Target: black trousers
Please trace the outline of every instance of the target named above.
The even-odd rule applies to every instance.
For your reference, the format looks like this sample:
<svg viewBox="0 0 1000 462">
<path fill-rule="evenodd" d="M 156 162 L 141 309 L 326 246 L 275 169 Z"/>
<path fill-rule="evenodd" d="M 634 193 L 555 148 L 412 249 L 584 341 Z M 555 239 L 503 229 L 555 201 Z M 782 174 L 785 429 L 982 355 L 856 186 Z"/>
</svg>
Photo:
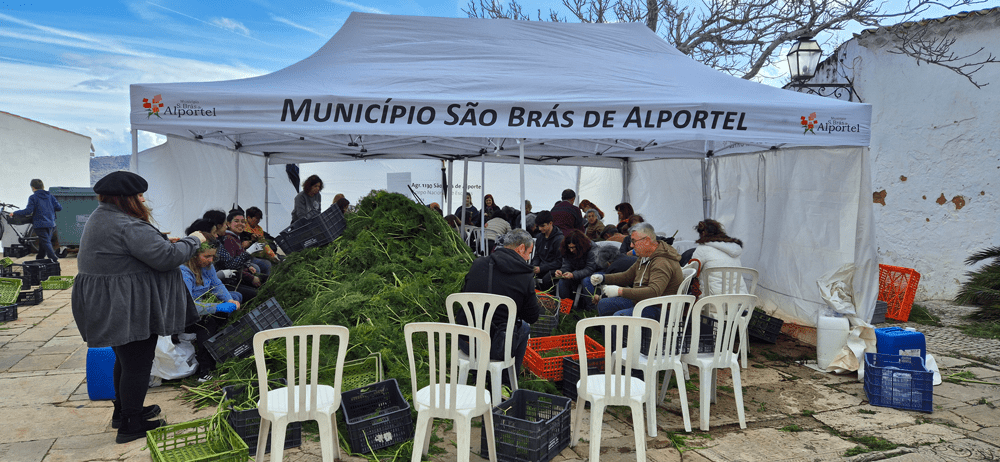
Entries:
<svg viewBox="0 0 1000 462">
<path fill-rule="evenodd" d="M 153 335 L 147 339 L 131 342 L 120 346 L 112 347 L 116 357 L 113 373 L 116 399 L 121 405 L 123 415 L 134 414 L 141 412 L 149 385 L 149 379 L 157 341 L 157 336 Z"/>
<path fill-rule="evenodd" d="M 204 346 L 208 339 L 214 335 L 227 323 L 229 315 L 225 313 L 217 313 L 202 316 L 197 323 L 191 325 L 186 328 L 184 332 L 196 334 L 196 358 L 199 364 L 198 372 L 198 376 L 204 375 L 214 370 L 216 365 L 215 360 Z"/>
</svg>

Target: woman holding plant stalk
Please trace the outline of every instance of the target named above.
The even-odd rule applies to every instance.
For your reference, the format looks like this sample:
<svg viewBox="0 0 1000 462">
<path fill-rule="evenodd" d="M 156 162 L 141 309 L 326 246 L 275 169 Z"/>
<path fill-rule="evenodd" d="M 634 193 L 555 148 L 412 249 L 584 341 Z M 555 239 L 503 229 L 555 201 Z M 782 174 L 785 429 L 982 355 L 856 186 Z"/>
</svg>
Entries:
<svg viewBox="0 0 1000 462">
<path fill-rule="evenodd" d="M 195 302 L 200 318 L 198 322 L 188 327 L 187 332 L 196 334 L 196 358 L 199 364 L 198 377 L 206 378 L 215 367 L 215 362 L 204 346 L 208 339 L 217 333 L 220 328 L 226 324 L 228 315 L 240 307 L 239 301 L 229 292 L 218 278 L 212 263 L 217 252 L 215 243 L 206 241 L 200 245 L 194 256 L 180 267 L 185 284 Z"/>
<path fill-rule="evenodd" d="M 150 210 L 144 205 L 148 184 L 142 177 L 130 172 L 112 172 L 97 182 L 93 189 L 98 196 L 99 206 L 90 216 L 83 230 L 78 258 L 78 271 L 72 291 L 72 312 L 81 335 L 91 348 L 112 347 L 116 357 L 113 374 L 116 395 L 112 426 L 118 429 L 116 443 L 125 443 L 144 437 L 147 431 L 164 425 L 162 420 L 146 420 L 158 416 L 160 408 L 154 405 L 143 408 L 158 336 L 169 336 L 184 332 L 185 327 L 199 319 L 194 302 L 188 293 L 178 266 L 189 259 L 207 238 L 197 232 L 184 238 L 168 240 L 150 221 Z"/>
</svg>

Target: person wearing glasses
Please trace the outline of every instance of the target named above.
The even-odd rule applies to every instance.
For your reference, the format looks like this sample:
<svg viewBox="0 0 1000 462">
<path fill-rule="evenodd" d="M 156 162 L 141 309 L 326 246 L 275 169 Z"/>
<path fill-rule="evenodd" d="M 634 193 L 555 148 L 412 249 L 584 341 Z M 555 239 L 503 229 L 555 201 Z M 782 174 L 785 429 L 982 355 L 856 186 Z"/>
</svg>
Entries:
<svg viewBox="0 0 1000 462">
<path fill-rule="evenodd" d="M 663 241 L 658 241 L 653 226 L 648 223 L 639 223 L 630 229 L 631 244 L 638 258 L 626 271 L 612 274 L 595 274 L 590 277 L 593 285 L 604 284 L 603 292 L 605 297 L 598 302 L 597 308 L 600 315 L 631 316 L 633 307 L 637 302 L 651 298 L 676 293 L 683 280 L 683 273 L 679 264 L 680 254 L 670 245 Z M 641 316 L 653 319 L 659 319 L 659 307 L 648 307 Z"/>
</svg>

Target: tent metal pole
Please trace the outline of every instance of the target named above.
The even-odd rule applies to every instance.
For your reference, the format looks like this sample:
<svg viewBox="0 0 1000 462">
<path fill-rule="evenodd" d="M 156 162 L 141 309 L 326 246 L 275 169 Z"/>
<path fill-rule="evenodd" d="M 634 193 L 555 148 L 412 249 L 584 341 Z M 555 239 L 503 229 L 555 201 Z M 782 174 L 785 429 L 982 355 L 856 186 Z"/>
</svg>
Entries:
<svg viewBox="0 0 1000 462">
<path fill-rule="evenodd" d="M 448 193 L 446 188 L 445 190 L 445 185 L 442 185 L 441 200 L 441 204 L 445 204 L 447 199 Z M 446 161 L 442 160 L 441 168 L 442 174 L 442 180 L 445 181 L 447 180 L 446 173 Z"/>
<path fill-rule="evenodd" d="M 269 217 L 270 219 L 269 209 L 269 153 L 265 153 L 264 156 L 265 163 L 264 166 L 264 184 L 265 192 L 264 213 L 266 218 L 264 224 L 265 228 L 270 230 L 269 225 Z"/>
<path fill-rule="evenodd" d="M 626 203 L 630 202 L 630 196 L 628 191 L 629 187 L 629 174 L 630 164 L 628 158 L 623 158 L 622 177 L 623 188 L 622 193 L 622 201 L 620 202 Z"/>
<path fill-rule="evenodd" d="M 461 211 L 461 222 L 460 233 L 461 237 L 465 242 L 466 236 L 465 232 L 466 230 L 466 224 L 467 208 L 465 204 L 465 199 L 468 193 L 468 159 L 466 156 L 463 160 L 463 188 L 460 207 Z"/>
<path fill-rule="evenodd" d="M 446 204 L 445 212 L 453 210 L 453 190 L 452 186 L 454 182 L 453 175 L 453 160 L 448 160 L 447 191 Z M 449 215 L 446 212 L 445 215 Z"/>
<path fill-rule="evenodd" d="M 131 129 L 131 134 L 132 154 L 130 160 L 130 170 L 135 173 L 138 173 L 138 138 L 137 129 Z"/>
<path fill-rule="evenodd" d="M 235 151 L 236 155 L 235 161 L 236 171 L 236 181 L 235 190 L 234 205 L 233 209 L 239 208 L 239 195 L 240 173 L 240 151 Z"/>
<path fill-rule="evenodd" d="M 520 139 L 517 140 L 519 147 L 519 158 L 520 180 L 520 200 L 521 222 L 522 229 L 527 229 L 526 221 L 525 202 L 525 180 L 524 157 L 524 142 Z"/>
<path fill-rule="evenodd" d="M 577 166 L 576 182 L 574 191 L 576 192 L 577 196 L 576 200 L 576 204 L 579 205 L 579 203 L 582 199 L 581 182 L 582 170 L 582 166 Z"/>
<path fill-rule="evenodd" d="M 705 140 L 705 147 L 706 157 L 701 161 L 703 196 L 703 220 L 706 220 L 710 218 L 710 210 L 711 196 L 709 182 L 709 164 L 712 160 L 713 152 L 709 147 L 709 142 Z"/>
<path fill-rule="evenodd" d="M 485 234 L 485 199 L 484 198 L 480 209 L 480 233 L 479 237 L 480 245 L 480 249 L 483 255 L 488 255 L 487 250 Z M 485 169 L 486 161 L 484 154 L 481 164 L 481 193 L 482 197 L 485 198 L 486 193 L 485 182 Z"/>
</svg>

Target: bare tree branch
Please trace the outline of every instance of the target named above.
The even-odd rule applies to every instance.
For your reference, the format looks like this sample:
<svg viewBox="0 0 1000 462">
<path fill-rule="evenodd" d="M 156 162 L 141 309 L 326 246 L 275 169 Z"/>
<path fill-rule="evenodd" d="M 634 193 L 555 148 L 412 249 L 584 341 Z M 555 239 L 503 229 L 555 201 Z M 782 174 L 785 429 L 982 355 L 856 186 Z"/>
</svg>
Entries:
<svg viewBox="0 0 1000 462">
<path fill-rule="evenodd" d="M 968 61 L 978 55 L 980 59 L 985 48 L 981 47 L 976 51 L 965 55 L 958 55 L 950 50 L 957 40 L 953 37 L 949 37 L 950 31 L 939 37 L 932 37 L 927 29 L 921 29 L 916 31 L 894 32 L 897 45 L 893 48 L 885 51 L 894 54 L 910 56 L 917 60 L 918 65 L 922 62 L 943 67 L 952 71 L 966 78 L 979 89 L 989 83 L 979 83 L 972 76 L 987 64 L 995 64 L 1000 63 L 990 52 L 984 59 L 977 61 Z"/>
<path fill-rule="evenodd" d="M 917 19 L 933 7 L 952 9 L 986 3 L 990 0 L 909 0 L 902 6 L 883 0 L 702 0 L 693 3 L 689 0 L 561 0 L 568 17 L 586 23 L 611 22 L 643 22 L 683 53 L 713 68 L 747 79 L 758 77 L 761 70 L 775 64 L 784 58 L 778 53 L 788 43 L 801 36 L 819 36 L 842 30 L 853 24 L 869 27 L 879 27 Z M 992 55 L 980 62 L 966 63 L 961 62 L 976 55 L 962 56 L 949 55 L 947 50 L 951 43 L 939 41 L 931 43 L 926 40 L 909 40 L 900 51 L 921 61 L 946 66 L 978 85 L 970 76 L 982 65 L 996 61 Z M 505 5 L 496 0 L 470 0 L 466 13 L 471 17 L 486 17 L 530 20 L 516 0 L 511 0 Z M 565 20 L 553 9 L 545 20 Z M 539 10 L 538 19 L 543 20 Z"/>
</svg>

